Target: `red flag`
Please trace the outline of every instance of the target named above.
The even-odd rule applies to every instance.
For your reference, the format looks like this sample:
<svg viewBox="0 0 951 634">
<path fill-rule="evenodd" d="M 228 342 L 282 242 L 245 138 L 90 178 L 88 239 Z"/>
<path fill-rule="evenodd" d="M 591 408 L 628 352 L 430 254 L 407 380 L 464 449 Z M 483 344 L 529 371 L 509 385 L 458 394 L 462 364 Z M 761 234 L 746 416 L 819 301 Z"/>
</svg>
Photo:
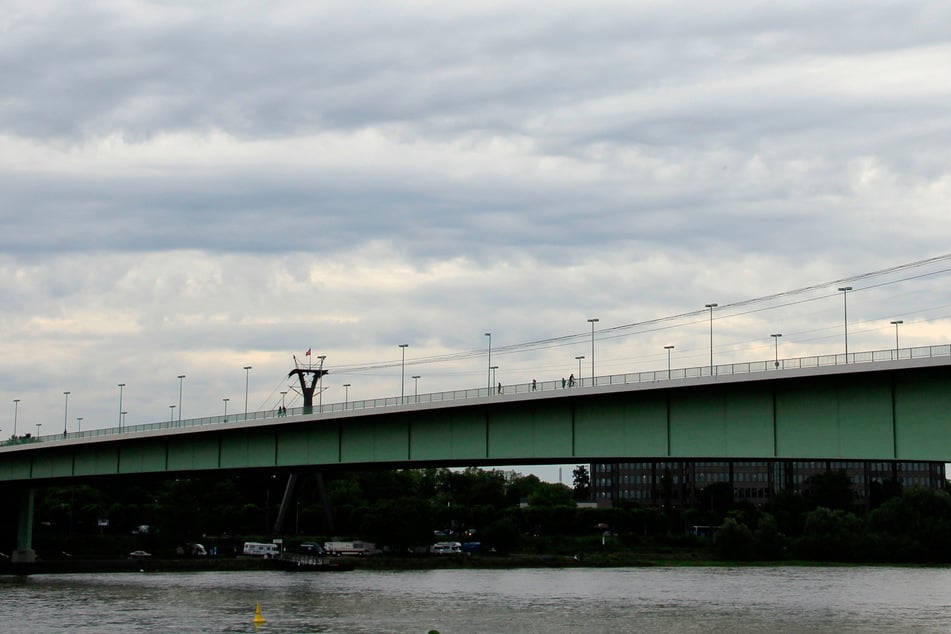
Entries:
<svg viewBox="0 0 951 634">
<path fill-rule="evenodd" d="M 306 351 L 305 356 L 311 356 L 311 350 L 310 348 Z"/>
</svg>

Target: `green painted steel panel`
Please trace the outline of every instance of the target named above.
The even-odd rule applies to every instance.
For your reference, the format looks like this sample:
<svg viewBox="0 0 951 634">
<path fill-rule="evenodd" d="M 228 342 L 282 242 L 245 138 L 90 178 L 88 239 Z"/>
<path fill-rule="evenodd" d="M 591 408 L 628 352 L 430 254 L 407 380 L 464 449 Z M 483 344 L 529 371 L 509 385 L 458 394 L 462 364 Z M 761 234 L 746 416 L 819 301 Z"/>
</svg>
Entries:
<svg viewBox="0 0 951 634">
<path fill-rule="evenodd" d="M 56 450 L 37 454 L 34 459 L 33 463 L 32 476 L 35 479 L 42 479 L 60 477 L 68 477 L 72 475 L 73 465 L 73 459 L 72 452 L 66 452 L 58 448 Z"/>
<path fill-rule="evenodd" d="M 897 458 L 904 460 L 951 460 L 951 381 L 946 374 L 934 373 L 917 377 L 896 379 L 895 416 L 896 420 Z"/>
<path fill-rule="evenodd" d="M 112 475 L 118 473 L 118 450 L 115 444 L 87 446 L 76 450 L 75 458 L 75 472 L 76 476 L 93 475 Z"/>
<path fill-rule="evenodd" d="M 486 437 L 487 422 L 485 412 L 478 410 L 452 412 L 448 414 L 427 413 L 413 417 L 411 425 L 411 437 L 410 456 L 412 460 L 467 459 L 476 459 L 485 458 L 487 454 Z"/>
<path fill-rule="evenodd" d="M 0 460 L 0 481 L 11 481 L 26 480 L 30 478 L 31 470 L 31 460 L 29 455 L 25 454 L 12 455 L 6 454 Z"/>
<path fill-rule="evenodd" d="M 337 464 L 339 457 L 339 433 L 337 424 L 317 424 L 309 423 L 279 430 L 277 443 L 278 451 L 277 464 L 281 466 L 309 465 L 314 464 Z"/>
<path fill-rule="evenodd" d="M 497 407 L 491 409 L 489 419 L 489 457 L 493 459 L 529 459 L 555 456 L 572 457 L 572 401 L 568 399 L 559 399 L 557 403 L 533 404 L 529 405 L 515 404 L 505 408 Z"/>
<path fill-rule="evenodd" d="M 893 453 L 891 390 L 887 376 L 865 376 L 859 377 L 829 377 L 825 381 L 813 380 L 777 385 L 777 451 L 780 458 L 847 458 L 890 459 Z"/>
<path fill-rule="evenodd" d="M 894 459 L 894 443 L 891 382 L 889 375 L 874 375 L 862 377 L 845 377 L 838 389 L 838 423 L 840 439 L 840 452 L 836 457 L 851 459 Z"/>
<path fill-rule="evenodd" d="M 128 474 L 141 473 L 156 473 L 166 471 L 166 438 L 158 441 L 142 441 L 125 444 L 120 448 L 119 463 L 118 467 L 120 473 Z"/>
<path fill-rule="evenodd" d="M 838 412 L 838 391 L 834 385 L 822 384 L 810 381 L 801 381 L 787 385 L 779 383 L 776 390 L 777 450 L 778 458 L 832 458 L 840 455 L 841 449 L 837 424 Z"/>
<path fill-rule="evenodd" d="M 730 385 L 691 392 L 673 392 L 670 403 L 671 443 L 670 456 L 675 457 L 706 457 L 727 456 L 756 458 L 772 456 L 774 451 L 773 432 L 773 412 L 772 395 L 767 385 L 760 384 L 743 386 Z"/>
<path fill-rule="evenodd" d="M 167 470 L 174 472 L 194 470 L 213 470 L 219 468 L 219 442 L 217 434 L 204 433 L 191 436 L 178 436 L 169 439 L 167 447 Z"/>
<path fill-rule="evenodd" d="M 276 444 L 275 431 L 270 428 L 258 430 L 241 429 L 231 433 L 222 434 L 220 438 L 220 462 L 221 468 L 241 468 L 274 466 L 276 462 Z"/>
<path fill-rule="evenodd" d="M 388 416 L 380 419 L 369 419 L 348 421 L 341 429 L 341 463 L 347 463 L 404 461 L 409 459 L 408 417 Z"/>
<path fill-rule="evenodd" d="M 664 395 L 635 393 L 628 395 L 621 395 L 601 401 L 592 399 L 579 402 L 575 414 L 575 455 L 587 458 L 634 456 L 649 457 L 664 457 L 668 456 L 667 437 L 667 406 Z"/>
</svg>

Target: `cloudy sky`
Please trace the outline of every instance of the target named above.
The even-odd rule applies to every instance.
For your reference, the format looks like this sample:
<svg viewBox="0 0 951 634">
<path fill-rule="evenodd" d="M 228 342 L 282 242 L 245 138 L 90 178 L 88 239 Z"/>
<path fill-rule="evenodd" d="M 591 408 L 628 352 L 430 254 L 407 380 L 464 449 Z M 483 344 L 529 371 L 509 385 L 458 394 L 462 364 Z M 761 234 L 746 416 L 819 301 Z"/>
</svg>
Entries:
<svg viewBox="0 0 951 634">
<path fill-rule="evenodd" d="M 221 414 L 224 397 L 241 410 L 248 377 L 250 410 L 276 408 L 295 354 L 327 355 L 326 402 L 360 399 L 400 395 L 401 343 L 406 343 L 406 389 L 424 392 L 486 385 L 488 337 L 501 383 L 557 379 L 577 369 L 576 355 L 590 355 L 590 317 L 598 321 L 597 375 L 663 369 L 669 344 L 674 367 L 703 365 L 710 359 L 707 303 L 716 302 L 714 354 L 718 363 L 773 357 L 773 333 L 781 333 L 781 357 L 843 351 L 843 283 L 854 287 L 848 298 L 850 351 L 894 347 L 894 319 L 902 319 L 902 346 L 947 343 L 951 319 L 949 202 L 951 198 L 951 4 L 937 1 L 615 2 L 56 2 L 7 0 L 0 16 L 0 393 L 9 405 L 0 428 L 9 435 L 17 408 L 18 432 L 70 430 L 114 426 L 121 382 L 128 425 L 168 419 L 183 375 L 183 417 Z"/>
</svg>

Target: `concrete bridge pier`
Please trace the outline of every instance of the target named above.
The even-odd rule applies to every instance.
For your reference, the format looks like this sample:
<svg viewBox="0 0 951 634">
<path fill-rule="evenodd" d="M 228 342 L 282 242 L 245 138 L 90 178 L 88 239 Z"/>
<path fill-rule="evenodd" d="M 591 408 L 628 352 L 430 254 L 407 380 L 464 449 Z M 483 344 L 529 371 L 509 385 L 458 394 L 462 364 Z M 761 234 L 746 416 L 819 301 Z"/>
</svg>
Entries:
<svg viewBox="0 0 951 634">
<path fill-rule="evenodd" d="M 30 488 L 19 493 L 18 511 L 17 546 L 11 555 L 11 562 L 18 563 L 31 563 L 35 561 L 35 552 L 32 547 L 32 533 L 34 509 L 34 489 Z"/>
</svg>

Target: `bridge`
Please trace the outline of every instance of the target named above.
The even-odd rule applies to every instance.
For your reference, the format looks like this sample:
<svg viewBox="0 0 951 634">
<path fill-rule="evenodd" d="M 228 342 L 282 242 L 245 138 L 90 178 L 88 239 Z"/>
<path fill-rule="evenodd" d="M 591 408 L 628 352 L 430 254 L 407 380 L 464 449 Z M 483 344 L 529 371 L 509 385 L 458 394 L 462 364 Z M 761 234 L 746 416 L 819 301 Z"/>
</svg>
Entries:
<svg viewBox="0 0 951 634">
<path fill-rule="evenodd" d="M 26 490 L 42 484 L 97 477 L 261 469 L 283 469 L 384 466 L 391 468 L 476 465 L 581 463 L 637 458 L 716 459 L 837 459 L 951 461 L 951 345 L 838 354 L 596 377 L 564 388 L 561 381 L 464 390 L 332 404 L 280 415 L 275 411 L 157 423 L 30 439 L 0 446 L 0 481 Z M 19 550 L 28 550 L 33 493 L 21 495 Z"/>
</svg>

